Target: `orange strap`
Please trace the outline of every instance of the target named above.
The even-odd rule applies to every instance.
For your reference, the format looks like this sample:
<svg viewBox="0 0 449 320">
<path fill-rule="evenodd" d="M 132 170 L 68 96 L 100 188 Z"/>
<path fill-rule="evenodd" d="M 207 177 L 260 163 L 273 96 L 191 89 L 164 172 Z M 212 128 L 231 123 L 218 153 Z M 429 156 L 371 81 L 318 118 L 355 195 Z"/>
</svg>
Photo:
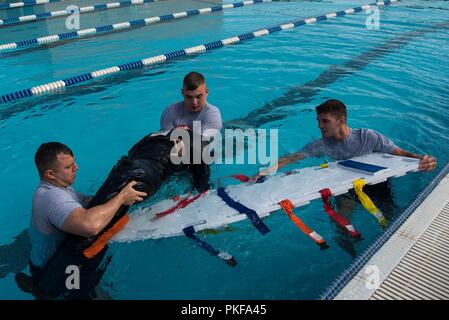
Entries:
<svg viewBox="0 0 449 320">
<path fill-rule="evenodd" d="M 83 253 L 86 258 L 90 259 L 96 256 L 106 245 L 113 236 L 123 229 L 128 222 L 130 217 L 126 214 L 118 220 L 114 225 L 105 232 L 89 247 L 84 250 L 83 249 Z"/>
<path fill-rule="evenodd" d="M 302 232 L 308 236 L 323 249 L 328 248 L 328 245 L 327 245 L 325 240 L 317 233 L 309 228 L 302 220 L 293 213 L 293 206 L 292 202 L 288 199 L 286 199 L 279 202 L 279 204 L 283 210 L 289 217 L 292 221 Z"/>
</svg>

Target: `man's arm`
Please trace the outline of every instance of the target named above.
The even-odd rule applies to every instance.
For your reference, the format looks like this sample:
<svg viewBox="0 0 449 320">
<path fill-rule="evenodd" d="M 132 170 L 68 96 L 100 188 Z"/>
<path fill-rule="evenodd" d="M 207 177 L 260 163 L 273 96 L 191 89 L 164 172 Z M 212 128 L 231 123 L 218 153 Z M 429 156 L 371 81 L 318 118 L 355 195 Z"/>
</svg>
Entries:
<svg viewBox="0 0 449 320">
<path fill-rule="evenodd" d="M 297 152 L 287 155 L 284 156 L 278 159 L 278 163 L 272 166 L 267 169 L 263 170 L 258 174 L 254 177 L 260 176 L 269 175 L 274 173 L 279 169 L 291 163 L 299 161 L 304 159 L 307 156 L 301 151 L 297 151 Z"/>
<path fill-rule="evenodd" d="M 372 130 L 368 130 L 368 132 L 372 137 L 373 141 L 377 141 L 376 147 L 374 149 L 375 152 L 380 152 L 389 153 L 400 156 L 408 157 L 412 158 L 421 159 L 419 167 L 420 170 L 428 171 L 432 171 L 436 167 L 437 163 L 435 158 L 427 155 L 419 155 L 409 152 L 398 147 L 389 139 L 383 135 L 377 132 Z"/>
<path fill-rule="evenodd" d="M 174 128 L 173 122 L 172 119 L 172 112 L 170 108 L 171 107 L 167 107 L 163 112 L 160 119 L 160 129 L 163 130 L 170 130 Z"/>
<path fill-rule="evenodd" d="M 66 219 L 63 224 L 62 229 L 66 232 L 86 237 L 96 236 L 110 221 L 122 205 L 131 205 L 137 201 L 142 201 L 148 194 L 136 190 L 132 188 L 136 183 L 134 180 L 125 186 L 119 193 L 104 204 L 93 207 L 89 209 L 85 209 L 81 207 L 74 209 Z"/>
<path fill-rule="evenodd" d="M 421 159 L 419 169 L 425 171 L 431 171 L 436 168 L 437 163 L 436 158 L 428 155 L 419 155 L 412 153 L 409 152 L 400 148 L 395 148 L 392 152 L 392 154 L 400 156 L 408 157 L 412 158 Z"/>
</svg>

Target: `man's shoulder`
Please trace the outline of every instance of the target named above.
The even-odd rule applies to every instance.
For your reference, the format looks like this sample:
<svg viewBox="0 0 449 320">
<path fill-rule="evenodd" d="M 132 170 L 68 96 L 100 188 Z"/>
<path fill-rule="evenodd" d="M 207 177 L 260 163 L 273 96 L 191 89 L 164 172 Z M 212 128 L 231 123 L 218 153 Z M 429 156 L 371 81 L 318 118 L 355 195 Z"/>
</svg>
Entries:
<svg viewBox="0 0 449 320">
<path fill-rule="evenodd" d="M 71 187 L 64 189 L 52 185 L 48 183 L 41 183 L 37 188 L 34 194 L 33 200 L 37 205 L 37 203 L 46 204 L 51 204 L 55 205 L 59 202 L 63 202 L 68 200 L 73 199 L 74 191 Z"/>
<path fill-rule="evenodd" d="M 183 110 L 182 106 L 182 102 L 176 102 L 166 107 L 163 112 L 163 115 L 172 115 L 182 113 Z"/>
<path fill-rule="evenodd" d="M 369 128 L 354 128 L 356 129 L 351 129 L 352 133 L 359 134 L 370 134 L 368 135 L 375 134 L 380 134 L 377 131 Z"/>
<path fill-rule="evenodd" d="M 314 146 L 319 145 L 323 145 L 327 142 L 330 142 L 322 138 L 317 138 L 317 139 L 309 141 L 307 144 L 307 145 Z"/>
<path fill-rule="evenodd" d="M 314 140 L 312 140 L 305 144 L 298 152 L 303 152 L 313 150 L 311 149 L 321 148 L 324 146 L 326 141 L 324 139 L 320 138 Z"/>
<path fill-rule="evenodd" d="M 381 137 L 385 137 L 384 135 L 377 131 L 369 128 L 360 128 L 356 129 L 352 129 L 353 134 L 355 135 L 362 136 L 368 138 L 377 139 Z"/>
<path fill-rule="evenodd" d="M 164 109 L 166 110 L 181 110 L 182 108 L 182 102 L 178 101 L 180 102 L 176 102 L 169 105 Z"/>
<path fill-rule="evenodd" d="M 220 111 L 219 108 L 209 103 L 207 103 L 207 111 L 213 113 L 219 113 L 220 115 Z"/>
</svg>

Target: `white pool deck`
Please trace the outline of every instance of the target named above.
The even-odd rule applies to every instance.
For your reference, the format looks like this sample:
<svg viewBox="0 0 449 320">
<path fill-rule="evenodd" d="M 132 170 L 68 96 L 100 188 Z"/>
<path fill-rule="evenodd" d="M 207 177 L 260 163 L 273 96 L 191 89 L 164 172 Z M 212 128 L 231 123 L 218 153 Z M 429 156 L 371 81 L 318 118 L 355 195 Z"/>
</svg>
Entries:
<svg viewBox="0 0 449 320">
<path fill-rule="evenodd" d="M 335 295 L 334 300 L 430 300 L 449 299 L 449 174 L 446 174 L 429 194 L 385 243 L 369 259 L 343 288 Z"/>
</svg>

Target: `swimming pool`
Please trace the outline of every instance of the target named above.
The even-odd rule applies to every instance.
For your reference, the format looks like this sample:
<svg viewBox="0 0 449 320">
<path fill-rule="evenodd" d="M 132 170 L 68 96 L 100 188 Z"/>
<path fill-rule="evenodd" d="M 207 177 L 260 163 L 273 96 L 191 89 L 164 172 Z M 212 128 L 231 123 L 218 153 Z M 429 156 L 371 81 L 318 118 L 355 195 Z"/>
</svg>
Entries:
<svg viewBox="0 0 449 320">
<path fill-rule="evenodd" d="M 446 110 L 449 78 L 447 1 L 404 1 L 380 9 L 380 30 L 370 30 L 365 27 L 366 14 L 362 12 L 284 31 L 196 56 L 175 60 L 157 67 L 123 73 L 68 89 L 60 93 L 0 104 L 0 179 L 3 185 L 0 197 L 0 299 L 32 299 L 30 295 L 20 292 L 14 281 L 14 273 L 25 268 L 29 243 L 24 235 L 13 241 L 29 224 L 32 193 L 38 182 L 33 160 L 35 150 L 43 141 L 58 140 L 67 144 L 74 150 L 79 168 L 75 189 L 93 195 L 118 158 L 143 136 L 158 129 L 160 112 L 169 104 L 180 99 L 180 88 L 183 76 L 192 69 L 204 73 L 210 90 L 209 101 L 220 108 L 226 126 L 279 128 L 280 154 L 294 151 L 319 134 L 316 125 L 314 106 L 329 98 L 342 99 L 349 108 L 349 126 L 354 127 L 370 127 L 388 136 L 400 146 L 413 152 L 434 154 L 440 162 L 436 171 L 429 174 L 411 174 L 392 181 L 398 215 L 448 160 L 449 115 Z M 352 243 L 339 234 L 323 212 L 319 201 L 296 211 L 327 240 L 331 248 L 323 252 L 296 230 L 283 214 L 272 215 L 265 221 L 273 231 L 263 237 L 245 220 L 220 233 L 204 235 L 210 243 L 233 254 L 240 264 L 232 269 L 199 249 L 188 239 L 183 237 L 112 244 L 108 252 L 113 258 L 102 281 L 103 288 L 115 299 L 315 299 L 381 231 L 375 220 L 359 206 L 349 217 L 365 237 L 363 241 Z M 4 53 L 0 63 L 0 95 L 80 74 L 253 31 L 294 20 L 316 16 L 369 3 L 365 1 L 297 1 L 267 3 L 227 10 L 140 28 L 125 32 L 104 35 L 43 47 Z M 212 6 L 211 1 L 181 1 L 170 0 L 82 15 L 81 28 Z M 63 18 L 0 28 L 0 44 L 66 31 Z M 0 11 L 1 18 L 64 8 L 68 3 L 82 5 L 95 3 L 91 0 L 59 3 Z M 249 165 L 213 165 L 212 180 L 234 173 L 253 174 L 257 167 Z M 177 177 L 154 198 L 183 191 L 189 182 Z M 322 158 L 301 162 L 297 167 L 321 163 Z"/>
</svg>

